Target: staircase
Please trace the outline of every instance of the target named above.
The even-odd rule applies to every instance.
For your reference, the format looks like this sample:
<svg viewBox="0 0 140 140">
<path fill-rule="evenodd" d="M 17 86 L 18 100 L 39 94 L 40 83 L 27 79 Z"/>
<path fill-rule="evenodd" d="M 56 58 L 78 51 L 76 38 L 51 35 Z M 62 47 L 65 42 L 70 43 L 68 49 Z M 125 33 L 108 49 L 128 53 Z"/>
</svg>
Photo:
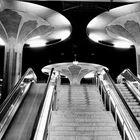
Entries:
<svg viewBox="0 0 140 140">
<path fill-rule="evenodd" d="M 67 85 L 61 85 L 57 90 L 57 111 L 52 111 L 52 115 L 50 124 L 48 132 L 48 140 L 120 140 L 122 139 L 117 128 L 112 116 L 111 112 L 106 111 L 106 110 L 102 102 L 102 100 L 99 92 L 96 86 L 92 85 L 80 85 L 76 86 L 72 85 L 73 86 Z"/>
<path fill-rule="evenodd" d="M 123 84 L 116 84 L 116 85 L 120 91 L 122 95 L 129 107 L 136 118 L 138 121 L 140 125 L 140 105 L 139 101 L 138 101 L 133 93 Z"/>
</svg>

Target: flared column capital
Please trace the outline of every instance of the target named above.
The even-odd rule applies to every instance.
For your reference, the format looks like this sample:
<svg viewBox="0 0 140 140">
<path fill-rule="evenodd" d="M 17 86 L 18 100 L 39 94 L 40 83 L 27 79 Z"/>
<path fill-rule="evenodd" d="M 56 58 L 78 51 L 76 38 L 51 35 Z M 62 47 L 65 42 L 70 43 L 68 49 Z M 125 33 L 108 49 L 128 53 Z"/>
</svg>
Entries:
<svg viewBox="0 0 140 140">
<path fill-rule="evenodd" d="M 59 71 L 61 75 L 66 76 L 69 80 L 71 85 L 76 85 L 74 84 L 79 85 L 80 83 L 82 78 L 87 74 L 93 71 L 93 72 L 97 73 L 95 72 L 102 70 L 100 69 L 106 68 L 107 70 L 107 68 L 101 65 L 89 63 L 83 63 L 79 62 L 75 61 L 77 62 L 74 61 L 73 63 L 59 63 L 46 66 L 43 69 L 42 67 L 42 72 L 45 73 L 49 73 L 52 68 L 54 68 L 55 71 Z"/>
</svg>

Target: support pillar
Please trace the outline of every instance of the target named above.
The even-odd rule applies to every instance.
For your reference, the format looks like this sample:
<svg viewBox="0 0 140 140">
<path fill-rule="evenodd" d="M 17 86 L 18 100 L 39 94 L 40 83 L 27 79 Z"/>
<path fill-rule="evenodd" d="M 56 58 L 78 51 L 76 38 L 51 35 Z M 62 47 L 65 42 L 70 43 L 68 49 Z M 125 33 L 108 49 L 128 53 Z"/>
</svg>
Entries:
<svg viewBox="0 0 140 140">
<path fill-rule="evenodd" d="M 140 78 L 140 53 L 136 51 L 136 59 L 137 71 L 137 77 Z"/>
<path fill-rule="evenodd" d="M 69 77 L 70 83 L 70 85 L 80 85 L 80 80 L 76 77 L 71 77 L 70 79 Z"/>
<path fill-rule="evenodd" d="M 140 78 L 140 44 L 139 46 L 140 42 L 138 40 L 136 43 L 135 41 L 135 45 L 136 57 L 136 61 L 137 73 L 137 77 Z"/>
<path fill-rule="evenodd" d="M 0 11 L 0 36 L 5 42 L 5 52 L 3 78 L 2 101 L 3 100 L 7 97 L 7 96 L 10 91 L 15 85 L 17 83 L 21 76 L 22 66 L 22 53 L 23 47 L 27 40 L 36 36 L 40 36 L 40 38 L 44 36 L 47 37 L 49 34 L 53 29 L 47 21 L 35 15 L 31 15 L 25 12 L 13 10 L 14 9 L 7 9 L 7 8 Z"/>
<path fill-rule="evenodd" d="M 7 45 L 6 43 L 5 50 L 4 64 L 3 77 L 3 86 L 2 93 L 4 93 L 3 96 L 4 99 L 8 94 L 9 92 L 15 85 L 21 77 L 22 63 L 22 56 L 23 44 L 18 44 L 18 45 L 15 43 L 16 41 L 14 38 L 12 40 L 11 38 Z"/>
</svg>

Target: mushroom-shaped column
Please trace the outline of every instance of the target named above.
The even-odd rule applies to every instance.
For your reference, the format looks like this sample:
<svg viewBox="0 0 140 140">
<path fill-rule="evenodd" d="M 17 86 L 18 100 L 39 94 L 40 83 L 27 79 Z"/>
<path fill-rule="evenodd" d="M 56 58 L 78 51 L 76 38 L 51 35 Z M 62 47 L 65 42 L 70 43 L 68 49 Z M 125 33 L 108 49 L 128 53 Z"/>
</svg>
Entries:
<svg viewBox="0 0 140 140">
<path fill-rule="evenodd" d="M 4 79 L 3 89 L 4 93 L 3 98 L 6 97 L 6 94 L 8 94 L 9 90 L 16 84 L 19 79 L 21 75 L 22 63 L 22 52 L 24 44 L 27 40 L 34 37 L 38 35 L 41 36 L 46 36 L 51 32 L 53 28 L 49 25 L 47 21 L 41 18 L 24 12 L 20 12 L 15 10 L 8 9 L 4 9 L 4 10 L 0 12 L 0 37 L 4 40 L 5 44 L 5 51 L 4 68 L 4 72 L 3 81 Z"/>
<path fill-rule="evenodd" d="M 119 18 L 118 18 L 112 22 L 106 27 L 107 33 L 113 37 L 118 36 L 123 38 L 127 40 L 130 40 L 135 45 L 136 53 L 137 70 L 137 76 L 140 77 L 140 21 L 139 16 L 140 18 L 140 12 L 138 12 L 136 13 L 131 14 L 124 16 L 123 16 Z"/>
<path fill-rule="evenodd" d="M 96 42 L 103 44 L 108 44 L 108 46 L 115 47 L 126 48 L 130 48 L 130 46 L 134 45 L 136 49 L 137 71 L 137 76 L 140 77 L 140 3 L 136 3 L 134 4 L 129 4 L 112 9 L 99 15 L 90 21 L 90 22 L 87 27 L 87 32 L 90 39 Z"/>
<path fill-rule="evenodd" d="M 96 72 L 95 73 L 103 68 L 104 68 L 108 69 L 107 68 L 101 65 L 94 64 L 88 63 L 81 63 L 81 62 L 79 63 L 76 61 L 72 63 L 68 62 L 70 63 L 62 63 L 54 64 L 46 66 L 43 69 L 42 67 L 42 72 L 45 73 L 49 73 L 52 68 L 54 68 L 54 70 L 58 72 L 62 75 L 67 76 L 69 80 L 71 85 L 80 85 L 81 80 L 84 76 L 92 71 Z"/>
</svg>

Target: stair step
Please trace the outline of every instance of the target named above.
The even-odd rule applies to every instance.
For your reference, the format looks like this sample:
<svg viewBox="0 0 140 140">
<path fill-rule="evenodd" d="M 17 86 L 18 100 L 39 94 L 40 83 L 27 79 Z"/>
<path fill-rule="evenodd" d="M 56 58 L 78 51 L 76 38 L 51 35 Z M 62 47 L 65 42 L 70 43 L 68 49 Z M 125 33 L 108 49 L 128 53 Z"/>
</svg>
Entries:
<svg viewBox="0 0 140 140">
<path fill-rule="evenodd" d="M 76 108 L 80 107 L 84 107 L 95 108 L 95 105 L 97 108 L 104 107 L 104 105 L 102 104 L 91 104 L 87 103 L 83 104 L 78 103 L 80 104 L 76 103 L 69 103 L 65 104 L 61 103 L 61 104 L 58 103 L 57 105 L 60 107 L 66 107 L 64 106 L 71 107 L 78 107 Z"/>
<path fill-rule="evenodd" d="M 77 126 L 79 127 L 75 126 L 77 127 L 65 126 L 66 127 L 62 126 L 64 127 L 60 126 L 54 126 L 50 128 L 49 131 L 117 131 L 117 128 L 115 127 L 108 127 L 104 126 L 96 127 L 98 126 L 90 127 L 85 127 Z"/>
<path fill-rule="evenodd" d="M 75 108 L 70 108 L 72 109 L 68 108 L 64 108 L 66 107 L 60 108 L 58 106 L 58 110 L 61 109 L 59 110 L 63 111 L 67 110 L 65 111 L 72 110 L 76 112 L 78 111 L 79 112 L 92 112 L 105 111 L 107 109 L 103 108 L 91 108 L 93 109 L 85 108 L 79 108 L 81 109 Z"/>
<path fill-rule="evenodd" d="M 82 96 L 79 94 L 76 96 L 70 95 L 72 96 L 67 96 L 62 94 L 61 96 L 60 94 L 61 99 L 68 99 L 69 98 L 81 100 L 80 99 L 88 98 L 86 96 Z M 96 99 L 94 100 L 101 98 L 99 95 L 89 95 L 87 96 L 91 99 Z M 59 96 L 58 95 L 58 97 L 59 97 Z"/>
<path fill-rule="evenodd" d="M 87 107 L 91 108 L 89 107 L 93 108 L 95 105 L 97 108 L 104 107 L 104 105 L 102 104 L 97 104 L 83 103 L 69 103 L 65 104 L 61 103 L 58 103 L 58 106 L 61 107 L 67 106 L 68 107 Z"/>
<path fill-rule="evenodd" d="M 61 95 L 61 97 L 59 98 L 64 99 L 72 99 L 75 100 L 73 99 L 81 100 L 85 100 L 83 99 L 88 98 L 84 96 L 84 97 L 80 95 L 77 96 L 76 97 L 66 96 Z M 78 98 L 78 96 L 79 96 L 81 97 Z M 96 99 L 96 98 L 95 97 L 95 99 Z"/>
<path fill-rule="evenodd" d="M 122 140 L 120 136 L 51 136 L 51 139 L 49 140 Z"/>
<path fill-rule="evenodd" d="M 75 116 L 77 117 L 73 116 L 72 117 L 70 116 L 71 117 L 66 116 L 68 117 L 60 116 L 54 116 L 51 118 L 57 120 L 55 121 L 60 120 L 57 122 L 61 121 L 64 122 L 65 121 L 70 122 L 68 121 L 72 122 L 70 121 L 76 122 L 80 122 L 78 121 L 83 122 L 99 122 L 100 119 L 101 122 L 106 120 L 106 122 L 112 122 L 115 120 L 113 118 L 109 117 L 107 117 L 107 116 L 103 118 L 104 117 L 98 116 L 94 117 L 96 116 L 92 117 L 94 116 L 86 116 L 82 117 L 78 116 L 80 117 Z M 88 121 L 85 121 L 86 120 Z"/>
<path fill-rule="evenodd" d="M 110 127 L 116 127 L 116 124 L 111 122 L 95 122 L 97 123 L 93 122 L 70 122 L 72 123 L 65 122 L 61 123 L 63 122 L 51 122 L 51 126 L 55 126 L 66 127 L 79 127 L 77 126 L 82 127 L 95 127 L 93 126 L 100 127 L 105 127 L 103 126 Z"/>
<path fill-rule="evenodd" d="M 74 118 L 69 119 L 65 118 L 60 119 L 59 117 L 58 119 L 56 118 L 52 120 L 55 122 L 61 122 L 61 123 L 65 122 L 69 123 L 74 122 L 79 123 L 77 122 L 81 123 L 80 122 L 86 123 L 91 122 L 91 123 L 102 122 L 113 122 L 113 120 L 109 118 L 110 119 L 104 118 L 96 118 L 90 119 L 86 119 L 82 118 L 84 119 L 80 118 L 76 118 L 72 119 Z"/>
<path fill-rule="evenodd" d="M 107 111 L 106 110 L 104 105 L 102 101 L 102 98 L 97 87 L 93 86 L 84 86 L 79 85 L 79 86 L 70 86 L 65 87 L 65 92 L 63 92 L 63 85 L 60 89 L 59 87 L 59 92 L 57 98 L 57 111 L 52 111 L 51 120 L 48 131 L 48 140 L 101 140 L 121 140 L 121 137 L 118 130 L 111 112 Z"/>
<path fill-rule="evenodd" d="M 50 136 L 114 136 L 118 135 L 119 137 L 119 132 L 117 131 L 112 131 L 108 130 L 110 131 L 52 131 L 54 132 L 51 131 L 49 132 Z"/>
<path fill-rule="evenodd" d="M 59 115 L 57 114 L 64 115 L 62 114 L 67 115 L 72 115 L 70 114 L 75 115 L 107 115 L 105 114 L 110 115 L 112 116 L 111 112 L 109 111 L 105 111 L 99 112 L 101 111 L 97 112 L 81 112 L 67 111 L 54 111 L 51 113 L 55 114 Z"/>
<path fill-rule="evenodd" d="M 72 112 L 68 111 L 70 112 L 66 111 L 63 112 L 59 111 L 53 111 L 52 113 L 52 117 L 57 117 L 55 116 L 60 117 L 69 117 L 67 118 L 74 117 L 85 117 L 92 118 L 97 117 L 104 118 L 108 117 L 109 118 L 113 118 L 111 113 L 109 112 L 104 111 L 102 112 Z"/>
<path fill-rule="evenodd" d="M 95 100 L 94 98 L 94 100 L 88 99 L 82 100 L 78 100 L 66 99 L 63 99 L 59 100 L 56 101 L 61 102 L 63 103 L 64 101 L 65 103 L 70 101 L 73 102 L 78 103 L 76 102 L 80 103 L 84 103 L 88 101 L 92 103 L 102 104 L 100 103 L 102 103 L 102 99 Z"/>
<path fill-rule="evenodd" d="M 133 105 L 131 106 L 139 105 L 139 103 L 137 102 L 127 102 L 128 105 Z"/>
<path fill-rule="evenodd" d="M 56 110 L 69 110 L 80 111 L 78 112 L 82 111 L 86 112 L 93 111 L 91 112 L 96 111 L 101 111 L 106 109 L 103 107 L 98 107 L 95 109 L 91 107 L 87 106 L 88 107 L 82 107 L 78 106 L 80 107 L 74 107 L 64 106 L 60 106 L 56 108 L 58 109 Z"/>
</svg>

